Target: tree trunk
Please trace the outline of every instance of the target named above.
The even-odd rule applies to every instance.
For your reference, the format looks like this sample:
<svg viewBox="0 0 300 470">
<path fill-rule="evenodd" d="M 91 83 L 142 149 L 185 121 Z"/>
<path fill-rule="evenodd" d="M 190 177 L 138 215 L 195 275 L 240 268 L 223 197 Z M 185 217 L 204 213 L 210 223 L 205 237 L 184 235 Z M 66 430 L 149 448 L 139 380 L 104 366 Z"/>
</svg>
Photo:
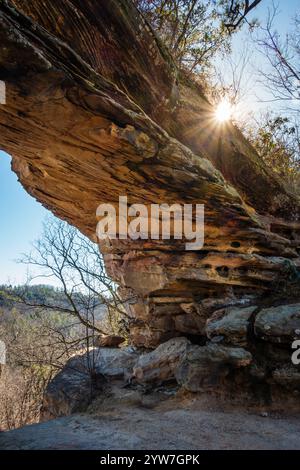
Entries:
<svg viewBox="0 0 300 470">
<path fill-rule="evenodd" d="M 198 341 L 207 340 L 209 324 L 216 318 L 225 318 L 234 306 L 255 306 L 254 313 L 247 320 L 247 348 L 253 355 L 252 367 L 263 367 L 266 382 L 271 372 L 291 365 L 286 354 L 290 342 L 277 362 L 272 359 L 274 346 L 282 337 L 294 339 L 290 329 L 276 336 L 260 334 L 254 324 L 263 307 L 300 302 L 298 266 L 300 240 L 299 201 L 265 165 L 238 129 L 231 124 L 217 125 L 214 119 L 213 108 L 205 97 L 201 87 L 176 67 L 167 51 L 130 0 L 31 0 L 0 0 L 0 79 L 6 83 L 6 105 L 0 105 L 0 147 L 12 156 L 12 167 L 27 191 L 58 216 L 69 221 L 96 242 L 96 207 L 105 201 L 117 205 L 119 195 L 127 195 L 129 203 L 205 203 L 205 245 L 202 251 L 186 251 L 182 240 L 111 240 L 101 244 L 108 272 L 121 286 L 130 316 L 132 341 L 139 346 L 153 347 L 174 336 L 185 335 Z M 221 341 L 235 342 L 223 332 Z M 273 351 L 265 358 L 266 348 Z"/>
</svg>

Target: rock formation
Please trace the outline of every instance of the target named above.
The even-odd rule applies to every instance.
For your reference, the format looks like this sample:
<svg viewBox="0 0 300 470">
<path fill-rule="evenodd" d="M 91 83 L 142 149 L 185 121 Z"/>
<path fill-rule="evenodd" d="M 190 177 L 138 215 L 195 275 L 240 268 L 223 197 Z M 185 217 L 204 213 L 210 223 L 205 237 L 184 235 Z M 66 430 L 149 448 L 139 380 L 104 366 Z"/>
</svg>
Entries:
<svg viewBox="0 0 300 470">
<path fill-rule="evenodd" d="M 0 105 L 0 147 L 12 156 L 12 167 L 28 192 L 58 216 L 70 222 L 95 241 L 96 209 L 103 202 L 115 204 L 118 211 L 118 195 L 128 196 L 128 203 L 205 203 L 205 245 L 201 251 L 186 251 L 184 240 L 108 240 L 100 244 L 108 272 L 119 285 L 131 320 L 131 341 L 137 346 L 153 348 L 175 336 L 185 336 L 197 345 L 197 354 L 190 350 L 182 365 L 179 382 L 188 380 L 195 389 L 194 370 L 196 361 L 202 371 L 211 368 L 215 374 L 215 357 L 223 357 L 221 364 L 241 366 L 259 383 L 280 384 L 299 382 L 299 371 L 290 362 L 290 341 L 298 335 L 300 294 L 299 283 L 299 256 L 300 240 L 299 201 L 265 165 L 237 128 L 230 123 L 219 127 L 214 120 L 213 108 L 204 96 L 201 86 L 176 67 L 168 53 L 130 0 L 50 0 L 0 0 L 0 79 L 6 83 L 6 105 Z"/>
<path fill-rule="evenodd" d="M 115 348 L 117 347 L 125 341 L 125 338 L 115 335 L 100 335 L 102 336 L 97 336 L 94 340 L 94 346 L 99 347 L 111 347 Z"/>
<path fill-rule="evenodd" d="M 43 401 L 43 406 L 41 412 L 41 421 L 43 421 L 61 416 L 65 416 L 76 412 L 85 410 L 93 398 L 104 391 L 106 383 L 117 382 L 119 386 L 123 386 L 131 376 L 134 365 L 138 357 L 135 351 L 128 347 L 123 349 L 113 348 L 95 348 L 72 357 L 65 366 L 54 378 L 47 387 Z"/>
</svg>

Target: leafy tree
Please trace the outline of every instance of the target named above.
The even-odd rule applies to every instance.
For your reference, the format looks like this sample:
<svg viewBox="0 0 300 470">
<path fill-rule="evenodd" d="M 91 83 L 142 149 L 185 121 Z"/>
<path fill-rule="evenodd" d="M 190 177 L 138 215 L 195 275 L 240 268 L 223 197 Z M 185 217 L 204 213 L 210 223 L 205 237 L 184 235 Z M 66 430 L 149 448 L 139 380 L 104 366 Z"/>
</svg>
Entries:
<svg viewBox="0 0 300 470">
<path fill-rule="evenodd" d="M 268 166 L 288 183 L 290 188 L 297 192 L 299 191 L 300 175 L 300 129 L 297 123 L 292 123 L 288 117 L 276 116 L 268 114 L 263 117 L 256 130 L 250 133 L 250 138 L 256 149 Z"/>
<path fill-rule="evenodd" d="M 261 1 L 247 2 L 225 2 L 221 0 L 134 0 L 137 6 L 144 14 L 147 19 L 171 53 L 177 64 L 190 72 L 204 72 L 210 65 L 213 58 L 218 51 L 228 52 L 230 48 L 230 39 L 232 32 L 240 28 L 247 16 Z"/>
</svg>

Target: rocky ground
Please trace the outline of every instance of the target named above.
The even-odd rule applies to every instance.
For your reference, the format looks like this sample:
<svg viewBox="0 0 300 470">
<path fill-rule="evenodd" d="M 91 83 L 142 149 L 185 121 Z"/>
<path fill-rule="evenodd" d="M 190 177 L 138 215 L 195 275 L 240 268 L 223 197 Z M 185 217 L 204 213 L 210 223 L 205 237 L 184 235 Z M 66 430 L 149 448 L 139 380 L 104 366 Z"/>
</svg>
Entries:
<svg viewBox="0 0 300 470">
<path fill-rule="evenodd" d="M 87 412 L 60 418 L 8 432 L 0 433 L 0 449 L 96 449 L 101 450 L 130 449 L 166 449 L 170 450 L 183 449 L 300 449 L 300 415 L 289 415 L 278 412 L 266 413 L 261 409 L 242 411 L 231 406 L 216 403 L 204 398 L 169 399 L 158 402 L 155 397 L 149 396 L 139 403 L 129 391 L 119 402 L 96 404 Z"/>
<path fill-rule="evenodd" d="M 217 345 L 213 342 L 204 346 L 194 345 L 187 338 L 179 337 L 165 342 L 153 351 L 142 353 L 132 347 L 96 347 L 73 357 L 48 385 L 41 411 L 41 423 L 0 434 L 0 449 L 163 449 L 300 449 L 300 426 L 299 391 L 292 388 L 287 390 L 276 400 L 271 388 L 262 395 L 250 393 L 231 378 L 232 369 L 249 367 L 251 356 L 244 349 Z M 93 374 L 87 366 L 93 357 Z"/>
</svg>

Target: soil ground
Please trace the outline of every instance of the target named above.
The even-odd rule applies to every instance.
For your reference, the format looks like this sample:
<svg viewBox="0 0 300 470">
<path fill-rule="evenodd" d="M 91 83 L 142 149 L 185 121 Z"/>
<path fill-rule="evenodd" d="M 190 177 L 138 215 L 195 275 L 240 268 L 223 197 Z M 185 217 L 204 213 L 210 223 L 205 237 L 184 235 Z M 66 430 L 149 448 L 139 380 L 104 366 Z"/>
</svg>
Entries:
<svg viewBox="0 0 300 470">
<path fill-rule="evenodd" d="M 150 398 L 142 403 L 127 399 L 112 403 L 94 404 L 88 412 L 83 414 L 76 414 L 29 426 L 16 430 L 0 433 L 0 449 L 83 449 L 114 450 L 118 449 L 167 450 L 241 449 L 300 449 L 300 414 L 284 413 L 280 411 L 265 412 L 261 409 L 246 411 L 222 404 L 210 404 L 208 400 L 197 399 L 181 400 L 171 399 L 157 403 Z"/>
</svg>

